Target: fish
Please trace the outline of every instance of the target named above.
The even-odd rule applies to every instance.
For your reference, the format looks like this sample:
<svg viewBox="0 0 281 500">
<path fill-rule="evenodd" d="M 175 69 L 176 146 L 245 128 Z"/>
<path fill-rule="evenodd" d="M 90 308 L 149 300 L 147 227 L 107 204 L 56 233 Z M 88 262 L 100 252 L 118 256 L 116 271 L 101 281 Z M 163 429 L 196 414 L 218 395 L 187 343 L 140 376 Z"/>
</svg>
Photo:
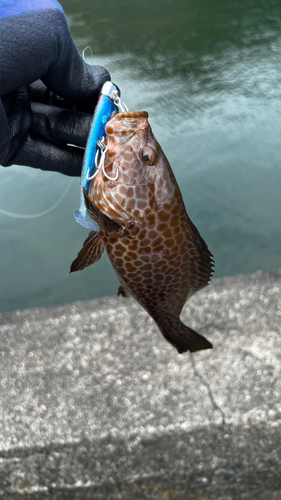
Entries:
<svg viewBox="0 0 281 500">
<path fill-rule="evenodd" d="M 118 294 L 124 297 L 131 296 L 144 308 L 153 319 L 166 340 L 181 353 L 188 351 L 192 352 L 212 348 L 212 344 L 203 336 L 184 324 L 179 318 L 185 302 L 196 292 L 208 284 L 212 276 L 214 265 L 213 256 L 195 226 L 188 217 L 180 190 L 168 160 L 154 136 L 148 121 L 148 113 L 144 111 L 128 111 L 114 114 L 105 126 L 107 151 L 105 155 L 103 168 L 99 169 L 90 184 L 88 193 L 83 189 L 85 203 L 89 216 L 101 227 L 99 232 L 91 231 L 82 248 L 71 266 L 71 272 L 81 270 L 97 262 L 105 249 L 120 282 Z"/>
</svg>

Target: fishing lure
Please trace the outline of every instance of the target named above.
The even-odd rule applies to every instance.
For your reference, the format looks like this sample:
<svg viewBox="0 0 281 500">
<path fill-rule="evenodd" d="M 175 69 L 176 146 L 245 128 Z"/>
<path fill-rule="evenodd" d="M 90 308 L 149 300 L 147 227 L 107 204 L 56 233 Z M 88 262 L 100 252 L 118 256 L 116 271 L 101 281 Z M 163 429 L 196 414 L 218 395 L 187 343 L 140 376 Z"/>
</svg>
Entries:
<svg viewBox="0 0 281 500">
<path fill-rule="evenodd" d="M 128 111 L 127 106 L 121 102 L 120 95 L 120 90 L 112 82 L 108 81 L 103 86 L 101 92 L 93 117 L 92 123 L 88 137 L 85 151 L 83 161 L 80 184 L 80 208 L 74 213 L 74 217 L 77 222 L 88 229 L 96 231 L 100 230 L 98 224 L 88 215 L 83 192 L 83 188 L 88 195 L 90 183 L 99 170 L 103 169 L 105 156 L 107 148 L 105 144 L 105 126 L 112 115 L 112 113 L 117 111 L 122 112 Z"/>
</svg>

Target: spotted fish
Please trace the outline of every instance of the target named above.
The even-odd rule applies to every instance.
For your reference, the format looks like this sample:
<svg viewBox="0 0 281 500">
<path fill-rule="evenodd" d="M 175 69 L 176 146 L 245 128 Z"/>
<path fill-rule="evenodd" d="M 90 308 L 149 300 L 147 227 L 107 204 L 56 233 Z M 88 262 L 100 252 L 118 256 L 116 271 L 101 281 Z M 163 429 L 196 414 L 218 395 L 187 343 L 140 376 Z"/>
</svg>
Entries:
<svg viewBox="0 0 281 500">
<path fill-rule="evenodd" d="M 206 244 L 187 215 L 180 191 L 168 161 L 152 132 L 148 119 L 148 112 L 128 112 L 117 114 L 110 119 L 106 126 L 107 150 L 104 164 L 92 180 L 88 193 L 84 190 L 85 203 L 90 217 L 101 227 L 99 232 L 91 231 L 76 259 L 72 262 L 71 271 L 80 270 L 98 261 L 105 248 L 121 284 L 117 295 L 133 296 L 155 321 L 163 335 L 180 353 L 211 348 L 211 343 L 202 336 L 182 323 L 179 316 L 186 301 L 197 291 L 208 284 L 212 274 L 213 260 Z"/>
</svg>

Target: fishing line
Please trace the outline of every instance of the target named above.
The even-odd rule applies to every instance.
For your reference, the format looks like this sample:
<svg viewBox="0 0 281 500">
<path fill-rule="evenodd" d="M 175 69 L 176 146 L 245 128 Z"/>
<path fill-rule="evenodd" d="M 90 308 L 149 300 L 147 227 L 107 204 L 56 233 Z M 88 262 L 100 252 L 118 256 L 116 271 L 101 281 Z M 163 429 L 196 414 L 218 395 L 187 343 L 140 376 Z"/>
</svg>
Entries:
<svg viewBox="0 0 281 500">
<path fill-rule="evenodd" d="M 86 51 L 89 51 L 92 59 L 94 58 L 92 50 L 90 46 L 87 46 L 87 47 L 83 49 L 82 54 L 83 59 L 85 62 L 85 57 L 86 57 L 85 55 Z"/>
<path fill-rule="evenodd" d="M 59 200 L 53 205 L 47 209 L 43 211 L 35 213 L 36 214 L 21 214 L 8 211 L 5 210 L 0 208 L 0 214 L 2 214 L 10 217 L 24 219 L 31 219 L 41 217 L 53 211 L 63 200 L 66 196 L 71 186 L 74 179 L 71 179 L 65 191 Z"/>
<path fill-rule="evenodd" d="M 63 200 L 66 196 L 70 188 L 73 181 L 73 179 L 71 179 L 65 191 L 59 200 L 53 205 L 47 209 L 43 211 L 35 213 L 36 214 L 24 214 L 16 213 L 9 211 L 0 208 L 0 214 L 10 217 L 14 218 L 25 219 L 29 219 L 38 218 L 48 214 L 58 207 Z M 94 58 L 92 50 L 90 46 L 88 46 L 82 51 L 82 56 L 85 62 L 85 54 L 87 51 L 90 52 L 91 57 Z"/>
</svg>

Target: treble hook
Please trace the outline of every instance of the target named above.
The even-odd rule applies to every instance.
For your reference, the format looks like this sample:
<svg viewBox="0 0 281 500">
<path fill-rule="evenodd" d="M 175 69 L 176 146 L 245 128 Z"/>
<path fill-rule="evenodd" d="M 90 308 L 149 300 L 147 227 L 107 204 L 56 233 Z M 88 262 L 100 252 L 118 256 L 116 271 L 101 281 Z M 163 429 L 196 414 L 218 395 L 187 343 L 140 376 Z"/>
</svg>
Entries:
<svg viewBox="0 0 281 500">
<path fill-rule="evenodd" d="M 95 170 L 92 176 L 90 177 L 88 176 L 89 172 L 89 168 L 86 177 L 87 180 L 91 180 L 97 175 L 98 171 L 102 168 L 102 171 L 105 177 L 110 180 L 117 180 L 118 176 L 118 168 L 115 177 L 112 178 L 106 173 L 104 165 L 105 160 L 105 156 L 108 148 L 107 147 L 105 143 L 105 137 L 103 137 L 97 141 L 97 147 L 98 145 L 101 151 L 101 156 L 98 164 L 99 149 L 97 149 L 95 157 Z"/>
<path fill-rule="evenodd" d="M 110 180 L 114 181 L 118 179 L 118 175 L 119 173 L 118 169 L 117 169 L 115 177 L 110 177 L 106 172 L 104 167 L 104 163 L 103 161 L 102 167 L 102 171 L 105 177 Z"/>
</svg>

